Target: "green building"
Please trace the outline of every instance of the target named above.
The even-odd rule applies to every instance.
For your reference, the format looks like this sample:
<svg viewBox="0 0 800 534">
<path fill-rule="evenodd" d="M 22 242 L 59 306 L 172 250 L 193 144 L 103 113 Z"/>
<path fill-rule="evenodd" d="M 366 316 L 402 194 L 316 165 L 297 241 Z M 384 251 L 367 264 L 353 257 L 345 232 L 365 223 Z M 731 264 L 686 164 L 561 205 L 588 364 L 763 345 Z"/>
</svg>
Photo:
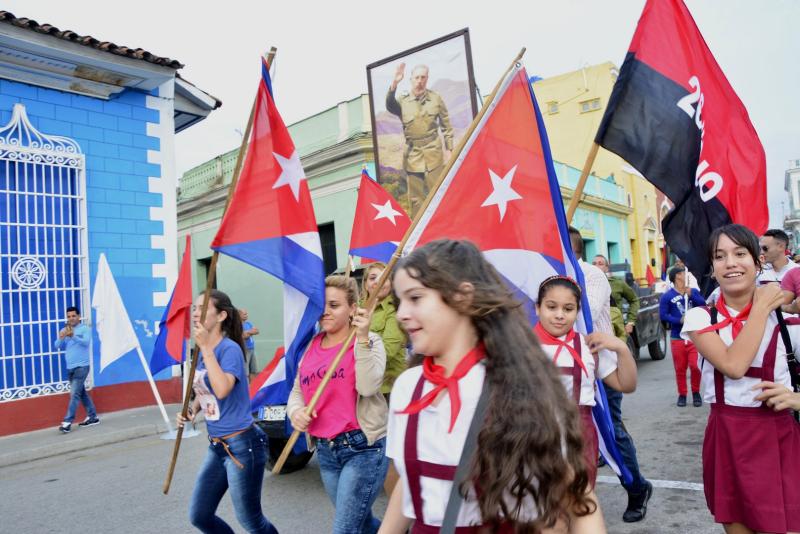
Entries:
<svg viewBox="0 0 800 534">
<path fill-rule="evenodd" d="M 366 165 L 371 176 L 375 176 L 373 149 L 368 95 L 362 95 L 288 126 L 290 133 L 301 158 L 314 205 L 326 272 L 332 272 L 345 266 L 362 168 Z M 211 257 L 210 243 L 217 231 L 238 154 L 238 147 L 188 171 L 182 176 L 177 208 L 179 245 L 182 255 L 186 235 L 191 235 L 195 282 L 198 293 L 204 286 Z M 261 332 L 256 338 L 256 351 L 259 367 L 263 367 L 271 358 L 276 348 L 283 343 L 282 301 L 283 297 L 281 283 L 269 275 L 234 259 L 221 255 L 217 265 L 216 286 L 229 294 L 236 306 L 249 310 L 250 320 Z M 624 189 L 609 178 L 590 176 L 584 191 L 584 199 L 576 219 L 597 218 L 600 228 L 623 228 L 632 209 L 627 203 Z M 563 196 L 568 203 L 579 175 L 579 170 L 557 162 L 555 166 Z M 623 261 L 631 255 L 629 250 L 613 254 L 615 260 Z M 590 243 L 592 250 L 608 250 L 607 243 Z"/>
</svg>

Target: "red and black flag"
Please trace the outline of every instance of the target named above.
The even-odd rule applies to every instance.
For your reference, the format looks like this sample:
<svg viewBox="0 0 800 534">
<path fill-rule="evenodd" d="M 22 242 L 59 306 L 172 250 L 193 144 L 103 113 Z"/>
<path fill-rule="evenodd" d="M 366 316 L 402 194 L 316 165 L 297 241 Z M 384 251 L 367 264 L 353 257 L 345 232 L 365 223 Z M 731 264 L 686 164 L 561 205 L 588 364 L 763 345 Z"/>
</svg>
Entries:
<svg viewBox="0 0 800 534">
<path fill-rule="evenodd" d="M 733 222 L 743 224 L 759 234 L 766 229 L 768 221 L 766 197 L 766 164 L 764 150 L 744 106 L 733 90 L 710 51 L 682 0 L 648 0 L 645 6 L 595 140 L 600 145 L 625 159 L 670 199 L 675 206 L 661 224 L 671 250 L 684 260 L 689 268 L 699 279 L 710 271 L 706 251 L 709 234 L 716 227 Z"/>
</svg>

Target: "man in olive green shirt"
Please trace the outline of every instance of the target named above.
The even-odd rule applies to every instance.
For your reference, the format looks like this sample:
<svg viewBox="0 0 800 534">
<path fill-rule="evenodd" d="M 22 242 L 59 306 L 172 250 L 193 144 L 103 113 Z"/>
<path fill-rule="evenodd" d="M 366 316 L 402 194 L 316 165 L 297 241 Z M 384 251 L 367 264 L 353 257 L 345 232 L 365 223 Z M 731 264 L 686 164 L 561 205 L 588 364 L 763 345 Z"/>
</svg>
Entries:
<svg viewBox="0 0 800 534">
<path fill-rule="evenodd" d="M 410 92 L 396 97 L 397 86 L 404 79 L 405 63 L 400 63 L 386 97 L 386 110 L 399 117 L 403 124 L 403 129 L 406 142 L 403 161 L 407 179 L 410 208 L 409 214 L 413 215 L 436 181 L 450 155 L 453 148 L 453 130 L 445 103 L 439 94 L 427 88 L 429 68 L 424 65 L 417 65 L 411 70 Z"/>
<path fill-rule="evenodd" d="M 627 335 L 631 334 L 635 325 L 640 305 L 639 298 L 631 287 L 621 278 L 610 276 L 608 260 L 602 255 L 596 255 L 591 263 L 601 269 L 608 277 L 612 292 L 612 297 L 619 309 L 622 309 L 621 304 L 623 300 L 627 302 L 629 306 L 625 319 L 625 331 Z"/>
<path fill-rule="evenodd" d="M 610 311 L 610 315 L 615 337 L 617 337 L 625 343 L 627 340 L 627 334 L 625 327 L 624 319 L 621 311 L 612 297 L 611 300 Z"/>
</svg>

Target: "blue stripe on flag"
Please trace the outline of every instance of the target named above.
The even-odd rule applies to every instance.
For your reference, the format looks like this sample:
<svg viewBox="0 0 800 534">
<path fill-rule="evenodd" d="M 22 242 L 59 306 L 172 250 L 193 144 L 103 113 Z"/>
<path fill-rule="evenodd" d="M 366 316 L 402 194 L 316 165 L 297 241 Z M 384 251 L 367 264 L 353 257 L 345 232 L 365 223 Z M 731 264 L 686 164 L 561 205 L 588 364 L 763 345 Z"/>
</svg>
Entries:
<svg viewBox="0 0 800 534">
<path fill-rule="evenodd" d="M 271 78 L 269 72 L 267 68 L 266 61 L 262 59 L 262 78 L 265 84 L 267 89 L 274 100 L 274 96 L 271 82 Z"/>
<path fill-rule="evenodd" d="M 284 237 L 272 238 L 227 245 L 215 249 L 219 252 L 231 256 L 252 266 L 269 273 L 292 286 L 313 300 L 316 298 L 321 308 L 324 302 L 324 268 L 322 259 L 306 249 L 291 239 Z"/>
<path fill-rule="evenodd" d="M 358 256 L 387 263 L 391 258 L 397 249 L 397 244 L 392 242 L 384 242 L 364 247 L 354 248 L 349 251 L 350 255 L 354 256 Z"/>
<path fill-rule="evenodd" d="M 161 371 L 167 368 L 182 363 L 175 360 L 168 352 L 166 346 L 168 331 L 166 327 L 168 315 L 171 307 L 174 296 L 174 289 L 159 324 L 159 333 L 154 343 L 153 349 L 149 364 L 151 372 L 154 376 Z M 182 347 L 181 360 L 185 360 L 185 342 Z"/>
</svg>

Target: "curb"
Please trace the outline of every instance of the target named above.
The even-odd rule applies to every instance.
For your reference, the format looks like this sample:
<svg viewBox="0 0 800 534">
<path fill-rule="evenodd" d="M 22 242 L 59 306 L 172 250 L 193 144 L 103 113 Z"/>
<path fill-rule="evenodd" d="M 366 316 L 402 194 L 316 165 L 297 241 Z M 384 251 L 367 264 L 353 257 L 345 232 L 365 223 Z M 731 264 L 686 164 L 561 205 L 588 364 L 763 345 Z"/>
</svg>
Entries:
<svg viewBox="0 0 800 534">
<path fill-rule="evenodd" d="M 167 431 L 166 426 L 162 424 L 149 423 L 123 429 L 108 431 L 81 438 L 75 438 L 60 443 L 30 448 L 26 447 L 7 453 L 0 453 L 0 468 L 7 467 L 34 461 L 122 442 L 143 437 L 158 435 Z"/>
</svg>

